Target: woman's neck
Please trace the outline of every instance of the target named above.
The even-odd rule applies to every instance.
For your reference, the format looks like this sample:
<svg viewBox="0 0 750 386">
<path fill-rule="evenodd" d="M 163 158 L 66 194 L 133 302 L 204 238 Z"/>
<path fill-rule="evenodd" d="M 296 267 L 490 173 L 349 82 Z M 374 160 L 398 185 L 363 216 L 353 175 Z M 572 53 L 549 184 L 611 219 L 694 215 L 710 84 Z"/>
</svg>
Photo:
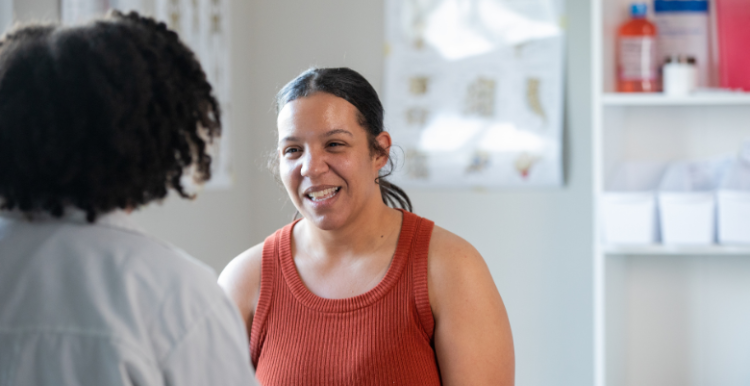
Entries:
<svg viewBox="0 0 750 386">
<path fill-rule="evenodd" d="M 374 252 L 398 239 L 403 215 L 397 210 L 389 207 L 381 202 L 376 205 L 368 205 L 348 223 L 338 229 L 330 230 L 324 230 L 316 227 L 310 222 L 303 219 L 299 235 L 301 239 L 294 240 L 308 252 L 334 259 L 367 255 Z"/>
</svg>

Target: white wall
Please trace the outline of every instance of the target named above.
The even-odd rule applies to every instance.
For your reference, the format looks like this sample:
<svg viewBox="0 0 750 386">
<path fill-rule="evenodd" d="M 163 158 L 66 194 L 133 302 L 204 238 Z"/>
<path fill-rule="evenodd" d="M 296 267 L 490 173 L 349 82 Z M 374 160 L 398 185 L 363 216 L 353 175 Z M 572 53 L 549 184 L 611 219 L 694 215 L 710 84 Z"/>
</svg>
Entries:
<svg viewBox="0 0 750 386">
<path fill-rule="evenodd" d="M 485 257 L 508 308 L 516 345 L 518 385 L 593 385 L 593 323 L 590 137 L 589 21 L 590 3 L 586 0 L 569 0 L 566 6 L 568 10 L 568 37 L 566 131 L 567 185 L 561 189 L 493 192 L 409 190 L 417 214 L 430 218 L 474 244 Z M 234 256 L 288 222 L 294 212 L 284 193 L 263 168 L 265 155 L 275 147 L 273 97 L 280 87 L 308 66 L 349 66 L 362 73 L 379 89 L 383 79 L 383 2 L 371 0 L 237 0 L 232 2 L 233 134 L 233 160 L 236 184 L 230 191 L 205 191 L 193 202 L 170 199 L 162 205 L 153 205 L 134 214 L 142 227 L 176 244 L 219 270 Z"/>
<path fill-rule="evenodd" d="M 33 20 L 36 21 L 54 21 L 59 19 L 59 0 L 1 0 L 5 2 L 12 3 L 14 20 L 27 21 Z"/>
<path fill-rule="evenodd" d="M 13 20 L 13 4 L 11 0 L 2 0 L 0 3 L 0 26 L 3 30 L 11 25 Z"/>
</svg>

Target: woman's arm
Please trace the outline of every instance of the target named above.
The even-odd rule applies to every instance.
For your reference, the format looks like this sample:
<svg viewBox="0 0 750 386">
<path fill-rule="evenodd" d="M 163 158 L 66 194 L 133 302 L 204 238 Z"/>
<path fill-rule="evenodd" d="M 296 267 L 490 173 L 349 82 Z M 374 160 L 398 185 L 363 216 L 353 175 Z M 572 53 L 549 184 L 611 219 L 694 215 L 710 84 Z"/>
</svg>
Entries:
<svg viewBox="0 0 750 386">
<path fill-rule="evenodd" d="M 463 239 L 435 225 L 429 248 L 428 263 L 428 285 L 430 301 L 435 319 L 435 347 L 443 385 L 487 385 L 510 386 L 514 385 L 515 361 L 511 330 L 504 304 L 491 276 L 488 267 L 476 249 Z"/>
<path fill-rule="evenodd" d="M 248 336 L 249 338 L 251 330 L 253 317 L 257 304 L 260 292 L 262 257 L 263 242 L 247 250 L 236 257 L 226 266 L 219 276 L 218 283 L 237 306 L 245 323 Z"/>
</svg>

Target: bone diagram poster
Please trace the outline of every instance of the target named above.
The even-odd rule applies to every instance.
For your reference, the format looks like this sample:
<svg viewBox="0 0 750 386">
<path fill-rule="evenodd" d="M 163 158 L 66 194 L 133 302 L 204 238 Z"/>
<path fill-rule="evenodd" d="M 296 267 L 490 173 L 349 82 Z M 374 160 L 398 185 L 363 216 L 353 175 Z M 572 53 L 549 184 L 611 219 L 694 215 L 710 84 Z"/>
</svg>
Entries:
<svg viewBox="0 0 750 386">
<path fill-rule="evenodd" d="M 386 66 L 384 92 L 386 128 L 392 135 L 397 150 L 393 151 L 400 164 L 392 178 L 397 184 L 420 187 L 472 187 L 485 188 L 558 186 L 562 184 L 563 33 L 561 4 L 555 0 L 386 0 Z"/>
</svg>

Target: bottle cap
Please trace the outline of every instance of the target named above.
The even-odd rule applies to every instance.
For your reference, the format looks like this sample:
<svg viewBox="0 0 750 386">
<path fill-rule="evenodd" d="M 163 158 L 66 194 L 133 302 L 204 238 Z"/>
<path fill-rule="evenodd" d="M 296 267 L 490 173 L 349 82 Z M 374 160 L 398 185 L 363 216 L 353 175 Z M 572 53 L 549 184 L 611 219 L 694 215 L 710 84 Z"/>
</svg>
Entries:
<svg viewBox="0 0 750 386">
<path fill-rule="evenodd" d="M 636 18 L 645 18 L 647 13 L 647 4 L 645 3 L 635 3 L 631 4 L 631 17 Z"/>
</svg>

